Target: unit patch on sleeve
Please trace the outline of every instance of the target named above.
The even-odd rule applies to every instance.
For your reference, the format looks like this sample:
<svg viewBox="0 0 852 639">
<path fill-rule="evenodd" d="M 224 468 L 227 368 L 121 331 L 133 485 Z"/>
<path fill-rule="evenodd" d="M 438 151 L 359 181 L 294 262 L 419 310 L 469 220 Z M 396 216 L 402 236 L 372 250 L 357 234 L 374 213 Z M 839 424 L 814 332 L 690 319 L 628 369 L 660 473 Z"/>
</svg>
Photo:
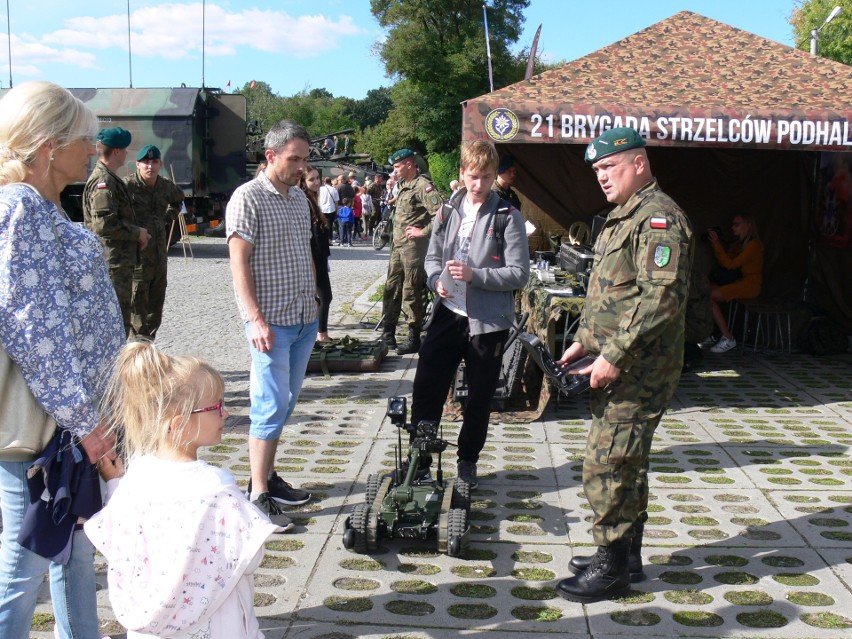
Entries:
<svg viewBox="0 0 852 639">
<path fill-rule="evenodd" d="M 671 257 L 671 249 L 669 246 L 661 245 L 657 245 L 654 252 L 654 264 L 659 268 L 664 268 L 670 263 Z"/>
</svg>

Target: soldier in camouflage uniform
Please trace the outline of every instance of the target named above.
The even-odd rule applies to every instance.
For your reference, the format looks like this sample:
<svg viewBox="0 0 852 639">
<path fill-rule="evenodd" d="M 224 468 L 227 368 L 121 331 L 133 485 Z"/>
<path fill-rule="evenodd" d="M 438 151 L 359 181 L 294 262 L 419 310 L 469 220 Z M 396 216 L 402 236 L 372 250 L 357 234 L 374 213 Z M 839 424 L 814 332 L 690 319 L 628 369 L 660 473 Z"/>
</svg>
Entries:
<svg viewBox="0 0 852 639">
<path fill-rule="evenodd" d="M 130 196 L 124 183 L 115 172 L 124 164 L 132 134 L 120 127 L 112 127 L 99 131 L 96 145 L 99 159 L 85 186 L 83 196 L 84 224 L 100 237 L 105 246 L 110 275 L 121 309 L 126 335 L 131 333 L 131 306 L 134 270 L 137 264 L 139 252 L 146 247 L 150 236 L 146 229 L 138 225 L 132 206 Z"/>
<path fill-rule="evenodd" d="M 574 557 L 569 566 L 576 576 L 559 581 L 557 592 L 568 600 L 589 603 L 628 591 L 630 582 L 643 579 L 640 551 L 648 498 L 648 462 L 653 434 L 678 384 L 683 358 L 684 317 L 693 251 L 691 224 L 677 204 L 661 191 L 650 170 L 644 140 L 633 128 L 613 128 L 588 145 L 584 159 L 592 166 L 608 201 L 618 205 L 608 217 L 595 246 L 595 258 L 576 341 L 567 349 L 560 362 L 568 364 L 588 354 L 599 356 L 580 373 L 590 373 L 592 425 L 588 437 L 583 468 L 584 491 L 594 513 L 593 534 L 599 549 L 593 557 Z"/>
<path fill-rule="evenodd" d="M 160 149 L 153 145 L 146 145 L 141 148 L 136 157 L 137 172 L 125 179 L 126 184 L 138 222 L 150 232 L 151 236 L 146 248 L 140 252 L 140 263 L 134 272 L 132 303 L 132 334 L 153 340 L 161 323 L 167 284 L 167 260 L 169 231 L 180 212 L 184 196 L 182 190 L 169 180 L 159 175 L 162 164 Z"/>
<path fill-rule="evenodd" d="M 400 355 L 418 352 L 421 342 L 421 331 L 426 318 L 427 296 L 426 278 L 424 263 L 429 243 L 433 219 L 443 200 L 429 180 L 419 174 L 414 159 L 414 152 L 408 149 L 401 149 L 390 156 L 389 160 L 398 178 L 399 189 L 396 197 L 393 227 L 392 247 L 383 302 L 384 327 L 383 338 L 390 347 L 396 344 L 395 333 L 402 302 L 408 307 L 409 336 L 408 341 L 400 345 L 397 351 Z"/>
<path fill-rule="evenodd" d="M 512 187 L 517 177 L 517 168 L 515 164 L 515 158 L 511 155 L 504 155 L 500 160 L 497 172 L 497 177 L 492 185 L 492 189 L 504 200 L 512 204 L 517 210 L 521 211 L 521 203 L 518 196 Z"/>
</svg>

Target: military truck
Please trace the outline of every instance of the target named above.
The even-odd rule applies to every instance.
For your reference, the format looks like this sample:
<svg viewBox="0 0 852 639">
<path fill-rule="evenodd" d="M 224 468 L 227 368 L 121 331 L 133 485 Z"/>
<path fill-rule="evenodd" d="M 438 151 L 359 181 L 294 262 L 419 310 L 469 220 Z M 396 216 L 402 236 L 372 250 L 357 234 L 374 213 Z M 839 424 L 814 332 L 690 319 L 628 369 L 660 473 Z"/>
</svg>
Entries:
<svg viewBox="0 0 852 639">
<path fill-rule="evenodd" d="M 246 101 L 242 94 L 224 94 L 217 88 L 158 88 L 68 89 L 98 116 L 101 128 L 120 126 L 131 132 L 132 142 L 128 150 L 126 165 L 118 171 L 120 178 L 135 172 L 135 155 L 145 144 L 154 144 L 161 150 L 163 162 L 162 174 L 172 179 L 185 192 L 188 230 L 197 233 L 222 224 L 226 202 L 235 189 L 246 180 L 247 150 Z M 72 219 L 82 220 L 82 195 L 84 184 L 78 183 L 67 187 L 62 195 L 63 204 Z"/>
</svg>

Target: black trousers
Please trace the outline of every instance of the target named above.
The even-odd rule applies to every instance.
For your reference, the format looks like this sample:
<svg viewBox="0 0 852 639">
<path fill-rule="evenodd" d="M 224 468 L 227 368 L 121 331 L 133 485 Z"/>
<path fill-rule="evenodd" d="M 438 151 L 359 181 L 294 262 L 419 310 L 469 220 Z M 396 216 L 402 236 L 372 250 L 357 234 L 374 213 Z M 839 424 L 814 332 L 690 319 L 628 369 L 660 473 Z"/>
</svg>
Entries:
<svg viewBox="0 0 852 639">
<path fill-rule="evenodd" d="M 501 369 L 503 349 L 509 330 L 470 336 L 468 318 L 452 312 L 441 305 L 437 310 L 421 346 L 413 387 L 412 412 L 412 423 L 416 424 L 423 420 L 439 422 L 454 377 L 461 361 L 465 361 L 468 396 L 465 406 L 463 422 L 458 441 L 458 459 L 476 463 L 487 437 L 492 398 L 496 389 Z"/>
<path fill-rule="evenodd" d="M 318 315 L 318 332 L 328 332 L 328 321 L 330 306 L 333 297 L 328 268 L 328 263 L 326 259 L 325 264 L 318 264 L 316 272 L 317 298 L 319 302 Z"/>
</svg>

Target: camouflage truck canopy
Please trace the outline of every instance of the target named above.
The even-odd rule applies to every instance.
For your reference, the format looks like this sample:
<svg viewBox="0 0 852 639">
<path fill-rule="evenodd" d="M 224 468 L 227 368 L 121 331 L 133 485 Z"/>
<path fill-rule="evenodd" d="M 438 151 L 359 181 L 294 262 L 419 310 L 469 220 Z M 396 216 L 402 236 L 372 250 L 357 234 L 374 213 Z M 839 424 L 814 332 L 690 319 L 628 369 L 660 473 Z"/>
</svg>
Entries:
<svg viewBox="0 0 852 639">
<path fill-rule="evenodd" d="M 608 128 L 631 125 L 645 137 L 652 168 L 661 185 L 687 212 L 698 234 L 710 226 L 728 227 L 737 212 L 754 216 L 766 248 L 763 295 L 802 300 L 805 279 L 809 274 L 815 301 L 852 328 L 852 251 L 828 249 L 814 234 L 828 177 L 820 168 L 837 166 L 852 174 L 852 67 L 791 48 L 691 12 L 682 12 L 568 64 L 463 103 L 463 139 L 493 139 L 501 154 L 514 154 L 519 171 L 515 188 L 546 215 L 541 239 L 607 207 L 607 203 L 583 155 L 587 143 Z M 852 201 L 845 212 L 831 213 L 846 221 L 841 241 L 852 247 Z M 809 256 L 809 241 L 815 245 L 815 254 Z"/>
<path fill-rule="evenodd" d="M 122 177 L 135 171 L 135 157 L 138 150 L 146 144 L 154 144 L 161 149 L 164 176 L 174 179 L 188 197 L 221 199 L 226 197 L 246 179 L 246 102 L 242 94 L 224 94 L 200 88 L 68 89 L 97 115 L 102 128 L 120 126 L 131 132 L 132 140 L 125 169 L 119 173 Z"/>
</svg>

